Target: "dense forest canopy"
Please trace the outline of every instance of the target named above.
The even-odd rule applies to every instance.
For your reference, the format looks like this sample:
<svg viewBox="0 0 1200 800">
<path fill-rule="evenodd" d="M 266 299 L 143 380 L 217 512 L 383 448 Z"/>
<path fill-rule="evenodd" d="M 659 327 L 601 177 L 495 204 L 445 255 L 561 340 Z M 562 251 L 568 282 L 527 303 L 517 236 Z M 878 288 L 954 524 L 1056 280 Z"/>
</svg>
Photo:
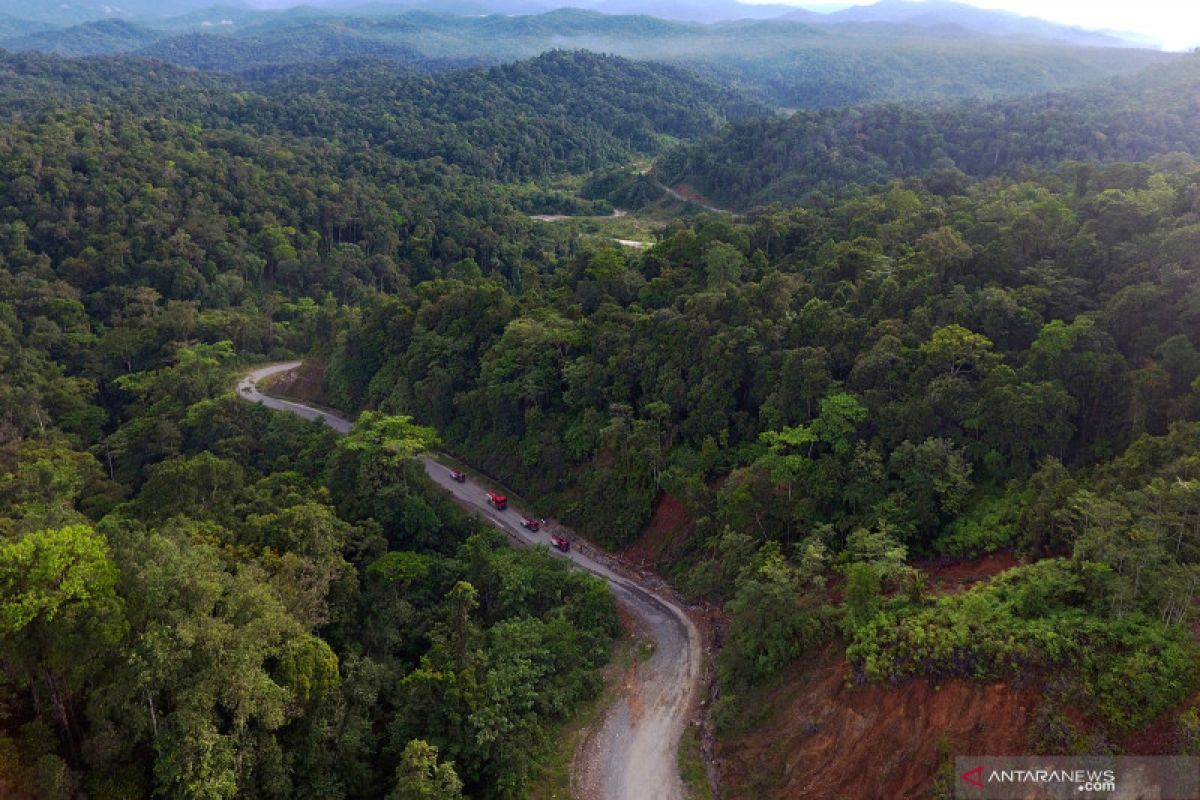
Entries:
<svg viewBox="0 0 1200 800">
<path fill-rule="evenodd" d="M 239 403 L 230 392 L 237 364 L 328 346 L 363 295 L 405 293 L 428 279 L 510 271 L 514 281 L 571 244 L 536 232 L 503 191 L 436 160 L 411 162 L 317 138 L 262 135 L 223 119 L 219 127 L 165 119 L 154 96 L 173 75 L 94 60 L 44 71 L 17 66 L 27 88 L 89 72 L 76 86 L 78 107 L 13 113 L 0 130 L 0 352 L 0 573 L 3 656 L 0 787 L 7 796 L 287 797 L 303 787 L 322 796 L 375 798 L 401 791 L 432 762 L 442 782 L 481 797 L 519 796 L 551 724 L 595 693 L 616 622 L 604 586 L 536 552 L 517 552 L 427 486 L 420 468 L 384 449 L 336 443 L 328 430 Z M 180 99 L 192 92 L 235 105 L 236 94 L 181 74 Z M 433 433 L 409 425 L 422 442 Z"/>
<path fill-rule="evenodd" d="M 1194 57 L 1099 90 L 995 104 L 866 107 L 721 126 L 765 110 L 729 90 L 675 68 L 562 50 L 514 65 L 426 75 L 372 59 L 221 77 L 136 58 L 64 59 L 27 53 L 0 57 L 0 794 L 17 797 L 364 798 L 522 797 L 557 726 L 597 692 L 619 621 L 607 589 L 540 550 L 516 550 L 430 485 L 412 454 L 439 446 L 510 485 L 597 542 L 615 547 L 634 541 L 666 492 L 686 510 L 692 528 L 660 566 L 687 597 L 720 605 L 727 616 L 716 718 L 724 732 L 746 725 L 743 702 L 815 647 L 845 653 L 852 683 L 898 683 L 916 675 L 1027 682 L 1040 702 L 1030 752 L 1115 752 L 1117 739 L 1183 708 L 1177 751 L 1195 751 L 1198 647 L 1191 630 L 1200 548 L 1200 164 L 1193 159 Z M 738 204 L 809 196 L 740 216 L 697 213 L 661 221 L 653 246 L 638 249 L 527 216 L 534 199 L 608 211 L 568 190 L 602 191 L 620 166 L 658 203 L 643 160 L 682 138 L 656 171 Z M 326 364 L 322 399 L 359 419 L 349 436 L 238 401 L 232 383 L 252 363 L 300 356 Z M 1018 552 L 1026 562 L 960 593 L 933 592 L 918 559 Z"/>
<path fill-rule="evenodd" d="M 176 21 L 105 19 L 63 29 L 18 33 L 0 40 L 0 49 L 80 56 L 129 53 L 213 71 L 236 73 L 351 58 L 382 58 L 421 71 L 494 64 L 535 57 L 552 48 L 588 50 L 686 67 L 768 104 L 786 108 L 822 108 L 872 101 L 930 98 L 994 97 L 1060 89 L 1131 72 L 1173 56 L 1144 48 L 1073 46 L 1061 37 L 992 36 L 958 27 L 932 27 L 872 22 L 816 26 L 790 19 L 746 20 L 707 25 L 626 14 L 613 15 L 568 8 L 535 15 L 430 13 L 421 11 L 344 16 L 325 10 L 299 8 L 276 14 L 232 10 L 186 16 Z"/>
<path fill-rule="evenodd" d="M 257 80 L 225 78 L 128 58 L 69 60 L 30 54 L 0 56 L 0 73 L 9 78 L 0 88 L 6 115 L 33 113 L 68 104 L 89 104 L 148 112 L 152 109 L 182 124 L 196 124 L 250 135 L 313 138 L 351 158 L 389 158 L 409 162 L 440 160 L 474 176 L 510 182 L 625 163 L 635 156 L 655 153 L 671 142 L 715 132 L 727 122 L 766 114 L 767 108 L 680 69 L 582 52 L 553 51 L 533 60 L 507 66 L 418 75 L 384 61 L 365 60 L 284 70 Z"/>
<path fill-rule="evenodd" d="M 1125 160 L 1142 161 L 1154 155 L 1175 152 L 1200 155 L 1200 134 L 1194 122 L 1200 114 L 1197 89 L 1200 84 L 1200 56 L 1193 54 L 1173 63 L 1150 68 L 1137 75 L 1078 91 L 993 102 L 970 101 L 936 105 L 887 104 L 796 113 L 784 119 L 755 119 L 730 127 L 712 139 L 682 146 L 663 159 L 658 170 L 665 181 L 687 183 L 713 199 L 743 207 L 761 203 L 796 201 L 814 192 L 841 192 L 854 185 L 869 184 L 939 171 L 952 182 L 955 169 L 972 177 L 1016 175 L 1028 167 L 1050 168 L 1065 160 L 1108 162 Z"/>
</svg>

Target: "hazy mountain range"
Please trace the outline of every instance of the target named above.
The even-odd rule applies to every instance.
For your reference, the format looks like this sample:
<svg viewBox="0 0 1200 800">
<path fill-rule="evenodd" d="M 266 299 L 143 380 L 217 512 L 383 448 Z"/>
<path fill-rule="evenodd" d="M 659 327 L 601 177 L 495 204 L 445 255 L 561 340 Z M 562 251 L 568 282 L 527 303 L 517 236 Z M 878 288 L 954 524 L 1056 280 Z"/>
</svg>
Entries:
<svg viewBox="0 0 1200 800">
<path fill-rule="evenodd" d="M 960 30 L 1010 38 L 1048 40 L 1081 45 L 1106 46 L 1144 46 L 1154 44 L 1129 34 L 1090 31 L 1005 12 L 985 10 L 947 0 L 883 0 L 875 5 L 852 7 L 824 14 L 784 5 L 752 5 L 729 0 L 501 0 L 407 0 L 368 2 L 361 0 L 310 0 L 302 4 L 292 0 L 230 0 L 215 7 L 211 0 L 64 0 L 33 5 L 26 0 L 0 0 L 0 36 L 13 36 L 41 32 L 49 26 L 66 27 L 92 21 L 122 19 L 158 28 L 177 29 L 232 29 L 266 22 L 282 13 L 289 19 L 310 19 L 323 16 L 387 16 L 409 9 L 468 16 L 494 14 L 531 16 L 567 6 L 617 15 L 646 15 L 669 20 L 709 23 L 746 19 L 784 18 L 820 26 L 899 24 L 926 29 Z"/>
</svg>

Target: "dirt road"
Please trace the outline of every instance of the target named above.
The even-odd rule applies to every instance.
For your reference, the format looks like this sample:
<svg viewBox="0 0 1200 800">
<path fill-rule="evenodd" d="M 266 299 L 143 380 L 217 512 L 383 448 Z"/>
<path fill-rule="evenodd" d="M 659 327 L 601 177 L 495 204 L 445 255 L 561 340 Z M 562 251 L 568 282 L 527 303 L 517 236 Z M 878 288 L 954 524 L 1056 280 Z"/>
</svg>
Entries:
<svg viewBox="0 0 1200 800">
<path fill-rule="evenodd" d="M 685 794 L 677 769 L 676 753 L 700 679 L 702 653 L 700 634 L 682 609 L 675 603 L 619 573 L 610 558 L 579 542 L 569 554 L 553 553 L 608 581 L 616 600 L 638 621 L 655 642 L 653 657 L 639 664 L 627 678 L 623 695 L 581 745 L 573 769 L 573 793 L 581 800 L 683 800 Z M 507 511 L 497 511 L 486 503 L 485 487 L 471 481 L 459 484 L 451 478 L 449 469 L 431 457 L 421 457 L 427 473 L 438 484 L 517 541 L 529 545 L 550 544 L 547 532 L 532 533 L 519 525 L 521 513 L 511 506 Z M 257 368 L 239 382 L 237 392 L 243 399 L 309 419 L 319 419 L 340 432 L 349 432 L 352 422 L 335 414 L 261 394 L 256 385 L 258 380 L 299 366 L 299 361 Z"/>
</svg>

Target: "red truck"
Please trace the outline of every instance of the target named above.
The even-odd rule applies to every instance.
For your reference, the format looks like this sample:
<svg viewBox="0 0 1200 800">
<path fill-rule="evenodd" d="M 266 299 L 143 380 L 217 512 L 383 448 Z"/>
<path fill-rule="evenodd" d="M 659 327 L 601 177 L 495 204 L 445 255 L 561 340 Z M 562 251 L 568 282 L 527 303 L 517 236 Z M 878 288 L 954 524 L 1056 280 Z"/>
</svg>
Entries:
<svg viewBox="0 0 1200 800">
<path fill-rule="evenodd" d="M 507 496 L 498 493 L 494 490 L 488 490 L 487 495 L 488 503 L 497 510 L 502 511 L 507 508 Z"/>
<path fill-rule="evenodd" d="M 555 548 L 565 553 L 570 551 L 570 542 L 566 537 L 556 534 L 551 534 L 550 536 L 551 542 Z"/>
</svg>

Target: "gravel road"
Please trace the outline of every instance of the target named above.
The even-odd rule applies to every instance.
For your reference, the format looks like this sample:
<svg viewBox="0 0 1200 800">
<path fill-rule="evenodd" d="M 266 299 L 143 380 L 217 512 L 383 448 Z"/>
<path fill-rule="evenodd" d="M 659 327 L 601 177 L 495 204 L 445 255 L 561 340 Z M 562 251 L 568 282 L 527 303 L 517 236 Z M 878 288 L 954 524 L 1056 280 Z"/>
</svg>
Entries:
<svg viewBox="0 0 1200 800">
<path fill-rule="evenodd" d="M 628 575 L 608 556 L 578 541 L 569 554 L 551 552 L 608 581 L 616 600 L 634 617 L 654 641 L 653 656 L 635 666 L 626 677 L 621 698 L 608 711 L 579 748 L 573 767 L 573 794 L 580 800 L 684 800 L 685 792 L 678 772 L 676 753 L 700 679 L 702 655 L 700 633 L 678 604 Z M 487 504 L 484 486 L 470 480 L 460 484 L 451 479 L 449 469 L 431 457 L 421 457 L 428 475 L 463 505 L 473 509 L 518 542 L 528 545 L 549 545 L 549 535 L 544 531 L 536 533 L 520 527 L 521 512 L 510 505 L 507 511 L 497 511 Z M 352 422 L 336 414 L 261 394 L 255 385 L 265 377 L 295 368 L 300 361 L 257 368 L 239 382 L 237 392 L 243 399 L 309 419 L 320 419 L 339 432 L 349 432 Z"/>
</svg>

